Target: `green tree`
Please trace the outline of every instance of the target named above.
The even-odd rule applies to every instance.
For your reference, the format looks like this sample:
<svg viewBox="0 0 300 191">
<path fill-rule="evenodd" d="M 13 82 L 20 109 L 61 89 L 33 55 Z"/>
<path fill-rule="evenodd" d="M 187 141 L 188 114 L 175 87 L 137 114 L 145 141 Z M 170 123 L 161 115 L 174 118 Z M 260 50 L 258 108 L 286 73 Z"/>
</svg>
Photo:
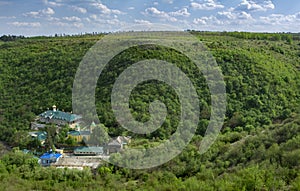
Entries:
<svg viewBox="0 0 300 191">
<path fill-rule="evenodd" d="M 55 151 L 55 144 L 57 132 L 57 130 L 56 126 L 52 124 L 53 125 L 46 125 L 45 130 L 47 133 L 47 137 L 45 141 L 45 145 L 47 150 L 53 149 L 52 150 L 54 153 Z"/>
<path fill-rule="evenodd" d="M 12 140 L 12 146 L 21 148 L 22 149 L 27 148 L 27 146 L 30 142 L 31 141 L 31 137 L 29 135 L 27 131 L 24 131 L 22 130 L 17 132 L 13 135 Z"/>
<path fill-rule="evenodd" d="M 89 141 L 88 142 L 89 144 L 96 145 L 102 145 L 100 146 L 107 144 L 109 140 L 108 129 L 102 124 L 98 124 L 100 125 L 96 125 L 92 130 L 91 136 Z"/>
</svg>

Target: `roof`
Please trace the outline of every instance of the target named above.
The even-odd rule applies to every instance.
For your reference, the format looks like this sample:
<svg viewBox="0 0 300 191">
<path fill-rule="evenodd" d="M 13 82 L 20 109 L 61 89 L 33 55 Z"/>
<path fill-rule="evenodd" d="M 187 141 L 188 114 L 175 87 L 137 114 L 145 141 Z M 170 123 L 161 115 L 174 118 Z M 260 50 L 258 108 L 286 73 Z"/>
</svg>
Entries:
<svg viewBox="0 0 300 191">
<path fill-rule="evenodd" d="M 43 131 L 39 131 L 37 132 L 29 132 L 29 133 L 32 137 L 36 137 L 39 141 L 43 141 L 46 140 L 47 136 L 47 132 Z"/>
<path fill-rule="evenodd" d="M 78 131 L 72 131 L 68 132 L 68 135 L 75 136 L 79 136 L 80 134 L 80 132 Z"/>
<path fill-rule="evenodd" d="M 37 132 L 37 137 L 39 141 L 43 141 L 47 139 L 47 132 Z"/>
<path fill-rule="evenodd" d="M 90 131 L 80 131 L 80 135 L 91 135 Z"/>
<path fill-rule="evenodd" d="M 86 135 L 90 135 L 90 131 L 71 131 L 67 133 L 72 136 L 77 136 L 84 135 L 82 136 Z"/>
<path fill-rule="evenodd" d="M 61 157 L 62 155 L 62 154 L 50 152 L 46 152 L 48 153 L 44 153 L 40 158 L 41 159 L 57 159 Z"/>
<path fill-rule="evenodd" d="M 49 110 L 47 111 L 46 111 L 40 114 L 39 116 L 45 118 L 63 120 L 68 122 L 72 122 L 82 118 L 80 115 L 69 113 L 64 112 L 56 110 L 57 111 Z"/>
<path fill-rule="evenodd" d="M 113 140 L 107 144 L 110 146 L 121 146 L 122 143 L 119 143 L 117 140 Z"/>
<path fill-rule="evenodd" d="M 103 147 L 78 147 L 73 151 L 76 152 L 85 152 L 83 153 L 90 152 L 99 153 L 103 153 Z"/>
<path fill-rule="evenodd" d="M 115 138 L 116 141 L 121 144 L 128 144 L 131 138 L 129 137 L 121 136 L 117 136 L 119 137 Z"/>
</svg>

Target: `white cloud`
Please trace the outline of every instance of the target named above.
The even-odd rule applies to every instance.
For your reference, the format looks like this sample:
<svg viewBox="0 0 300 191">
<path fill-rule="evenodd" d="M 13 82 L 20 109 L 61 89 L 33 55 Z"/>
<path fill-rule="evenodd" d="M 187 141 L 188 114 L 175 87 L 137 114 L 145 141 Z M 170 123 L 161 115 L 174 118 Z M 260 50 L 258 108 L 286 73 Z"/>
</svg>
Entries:
<svg viewBox="0 0 300 191">
<path fill-rule="evenodd" d="M 224 30 L 224 26 L 228 26 L 236 28 L 238 25 L 241 28 L 248 26 L 254 23 L 255 21 L 251 14 L 247 13 L 243 11 L 237 12 L 239 11 L 224 11 L 216 13 L 216 16 L 213 16 L 196 18 L 193 20 L 193 24 L 197 26 L 204 26 L 202 25 L 208 26 L 212 28 L 218 28 Z"/>
<path fill-rule="evenodd" d="M 228 11 L 224 11 L 222 12 L 218 12 L 217 14 L 217 18 L 222 19 L 227 19 L 231 20 L 236 19 L 236 14 L 232 13 L 234 12 Z"/>
<path fill-rule="evenodd" d="M 55 14 L 55 11 L 51 8 L 48 7 L 48 8 L 41 10 L 34 12 L 36 11 L 29 12 L 22 15 L 32 17 L 36 18 L 39 18 L 45 16 L 50 16 Z"/>
<path fill-rule="evenodd" d="M 84 24 L 82 23 L 77 22 L 72 24 L 74 25 L 72 26 L 79 28 L 83 28 L 84 26 Z"/>
<path fill-rule="evenodd" d="M 26 16 L 35 17 L 39 17 L 40 16 L 40 12 L 38 10 L 37 12 L 33 11 L 31 12 L 29 12 L 22 15 Z"/>
<path fill-rule="evenodd" d="M 43 9 L 41 12 L 42 14 L 47 15 L 51 15 L 55 14 L 55 11 L 51 8 L 46 8 L 48 9 Z"/>
<path fill-rule="evenodd" d="M 128 10 L 134 10 L 136 8 L 134 7 L 129 7 Z"/>
<path fill-rule="evenodd" d="M 52 1 L 44 0 L 44 4 L 48 6 L 58 7 L 63 6 L 63 4 L 58 2 Z"/>
<path fill-rule="evenodd" d="M 243 11 L 239 12 L 225 11 L 221 12 L 218 12 L 217 14 L 217 18 L 220 19 L 237 20 L 244 20 L 253 19 L 251 15 L 252 14 L 247 13 Z"/>
<path fill-rule="evenodd" d="M 240 31 L 273 32 L 284 32 L 282 31 L 291 32 L 299 32 L 300 24 L 300 12 L 298 13 L 286 15 L 282 14 L 272 14 L 264 16 L 254 17 L 253 18 L 251 14 L 244 11 L 232 11 L 229 10 L 225 11 L 219 12 L 214 16 L 195 18 L 190 26 L 194 29 L 201 30 L 216 30 L 221 31 L 225 30 L 230 31 Z"/>
<path fill-rule="evenodd" d="M 11 22 L 13 23 L 8 23 L 8 24 L 18 27 L 39 27 L 42 25 L 38 22 Z"/>
<path fill-rule="evenodd" d="M 117 27 L 122 25 L 123 23 L 119 20 L 116 18 L 110 18 L 108 19 L 101 16 L 101 15 L 99 16 L 95 14 L 91 15 L 90 14 L 90 18 L 94 21 L 91 23 L 95 24 L 100 25 L 98 24 L 103 25 L 109 25 L 109 27 L 114 26 L 116 26 Z"/>
<path fill-rule="evenodd" d="M 115 26 L 119 24 L 121 22 L 117 19 L 108 19 L 104 21 L 107 23 L 105 24 L 114 25 L 115 25 Z"/>
<path fill-rule="evenodd" d="M 89 17 L 92 18 L 94 20 L 96 20 L 98 18 L 96 14 L 93 14 Z"/>
<path fill-rule="evenodd" d="M 195 24 L 197 26 L 201 25 L 212 26 L 223 26 L 224 22 L 223 22 L 216 17 L 212 15 L 210 16 L 206 16 L 198 18 L 196 18 L 193 20 L 193 24 Z"/>
<path fill-rule="evenodd" d="M 224 8 L 224 5 L 223 5 L 219 3 L 214 0 L 204 0 L 198 3 L 196 2 L 191 2 L 191 4 L 190 4 L 192 8 L 202 10 L 212 10 L 217 9 Z"/>
<path fill-rule="evenodd" d="M 251 15 L 252 14 L 250 14 L 246 12 L 242 11 L 242 12 L 237 13 L 237 18 L 240 19 L 253 19 Z"/>
<path fill-rule="evenodd" d="M 70 21 L 71 22 L 75 22 L 73 21 L 78 22 L 79 22 L 82 20 L 78 17 L 74 16 L 70 17 L 63 17 L 63 20 Z"/>
<path fill-rule="evenodd" d="M 170 12 L 169 15 L 174 16 L 180 16 L 189 17 L 190 15 L 190 13 L 189 13 L 187 8 L 183 8 L 179 10 L 174 12 Z"/>
<path fill-rule="evenodd" d="M 275 14 L 272 14 L 268 16 L 261 16 L 259 21 L 265 24 L 276 25 L 280 26 L 281 25 L 290 25 L 288 24 L 299 26 L 300 16 L 300 12 L 292 15 Z"/>
<path fill-rule="evenodd" d="M 0 19 L 16 19 L 16 17 L 14 16 L 0 16 Z"/>
<path fill-rule="evenodd" d="M 83 28 L 84 26 L 84 24 L 79 22 L 72 23 L 60 22 L 53 22 L 55 23 L 51 23 L 56 26 L 62 27 L 75 28 L 73 27 L 78 28 Z"/>
<path fill-rule="evenodd" d="M 165 3 L 172 4 L 175 2 L 172 0 L 161 0 Z"/>
<path fill-rule="evenodd" d="M 47 17 L 46 20 L 51 21 L 60 21 L 61 19 L 54 17 Z"/>
<path fill-rule="evenodd" d="M 146 16 L 148 16 L 158 18 L 162 20 L 170 21 L 172 22 L 176 22 L 177 20 L 176 18 L 171 16 L 167 13 L 163 11 L 161 11 L 155 8 L 155 7 L 152 7 L 145 9 L 146 10 L 142 13 Z"/>
<path fill-rule="evenodd" d="M 112 9 L 109 8 L 105 5 L 101 3 L 92 3 L 93 6 L 101 11 L 101 13 L 109 15 L 110 14 L 122 14 L 122 12 L 120 10 Z"/>
<path fill-rule="evenodd" d="M 73 6 L 72 5 L 73 10 L 83 14 L 87 13 L 87 9 L 81 7 Z"/>
<path fill-rule="evenodd" d="M 300 24 L 300 16 L 299 18 L 300 13 L 296 13 L 294 14 L 290 14 L 286 15 L 282 14 L 272 14 L 264 16 L 261 16 L 257 18 L 255 24 L 252 28 L 252 31 L 260 31 L 267 32 L 265 31 L 272 32 L 284 32 L 282 31 L 289 32 L 299 32 Z"/>
<path fill-rule="evenodd" d="M 275 9 L 275 6 L 271 0 L 242 0 L 242 1 L 238 6 L 236 9 L 236 10 L 249 11 L 265 11 Z"/>
<path fill-rule="evenodd" d="M 208 21 L 211 20 L 207 17 L 203 17 L 199 18 L 195 18 L 193 21 L 194 24 L 199 25 L 204 25 L 208 24 Z"/>
<path fill-rule="evenodd" d="M 71 25 L 69 23 L 61 22 L 56 22 L 52 24 L 62 27 L 66 27 Z"/>
<path fill-rule="evenodd" d="M 135 19 L 134 22 L 138 24 L 143 24 L 147 25 L 151 24 L 151 22 L 146 20 L 141 20 Z"/>
</svg>

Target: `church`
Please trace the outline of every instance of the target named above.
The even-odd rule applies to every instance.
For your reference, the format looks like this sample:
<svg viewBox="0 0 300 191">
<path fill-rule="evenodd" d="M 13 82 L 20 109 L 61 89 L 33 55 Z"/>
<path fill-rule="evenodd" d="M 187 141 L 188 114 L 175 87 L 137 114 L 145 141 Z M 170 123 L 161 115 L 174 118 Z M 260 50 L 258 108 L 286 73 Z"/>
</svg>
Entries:
<svg viewBox="0 0 300 191">
<path fill-rule="evenodd" d="M 60 126 L 66 125 L 67 124 L 71 126 L 75 124 L 79 123 L 83 116 L 75 114 L 62 111 L 58 110 L 56 106 L 54 105 L 53 104 L 52 110 L 48 110 L 38 115 L 35 121 L 31 125 L 33 129 L 38 129 L 44 127 L 45 124 L 54 124 Z"/>
</svg>

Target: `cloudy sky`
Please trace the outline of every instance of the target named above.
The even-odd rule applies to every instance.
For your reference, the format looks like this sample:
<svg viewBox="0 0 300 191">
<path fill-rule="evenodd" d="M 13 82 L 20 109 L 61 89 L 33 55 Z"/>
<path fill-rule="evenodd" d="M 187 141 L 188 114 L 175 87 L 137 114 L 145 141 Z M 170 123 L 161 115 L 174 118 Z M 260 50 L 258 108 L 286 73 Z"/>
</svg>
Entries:
<svg viewBox="0 0 300 191">
<path fill-rule="evenodd" d="M 159 0 L 155 1 L 147 0 L 25 0 L 0 0 L 0 35 L 7 34 L 24 35 L 28 36 L 45 35 L 53 35 L 56 33 L 75 34 L 89 32 L 104 32 L 117 31 L 124 28 L 129 28 L 136 24 L 144 24 L 150 27 L 154 27 L 158 23 L 171 25 L 183 30 L 187 29 L 217 31 L 247 31 L 270 32 L 300 32 L 300 0 Z"/>
</svg>

